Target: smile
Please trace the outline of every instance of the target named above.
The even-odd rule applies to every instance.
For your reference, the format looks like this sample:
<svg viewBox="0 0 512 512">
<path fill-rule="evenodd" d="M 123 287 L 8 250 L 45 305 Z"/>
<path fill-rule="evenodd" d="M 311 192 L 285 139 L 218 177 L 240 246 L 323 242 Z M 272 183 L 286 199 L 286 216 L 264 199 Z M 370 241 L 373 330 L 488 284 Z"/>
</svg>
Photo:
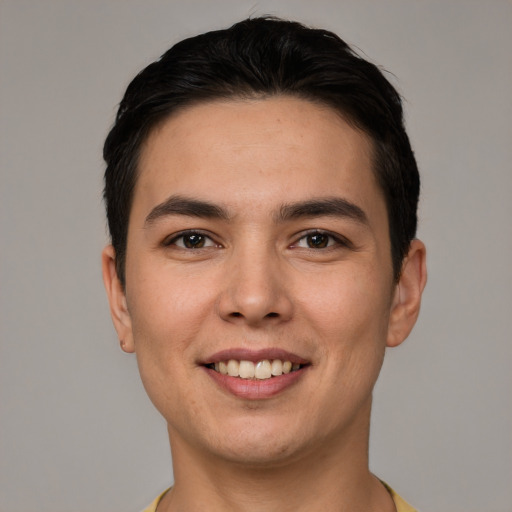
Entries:
<svg viewBox="0 0 512 512">
<path fill-rule="evenodd" d="M 198 363 L 221 389 L 228 393 L 244 400 L 265 400 L 279 395 L 297 384 L 305 378 L 312 366 L 312 361 L 301 356 L 276 347 L 268 347 L 257 350 L 238 347 L 222 350 L 208 356 Z"/>
<path fill-rule="evenodd" d="M 209 368 L 221 374 L 242 379 L 247 379 L 264 380 L 283 375 L 299 370 L 303 365 L 286 360 L 276 359 L 266 359 L 255 362 L 247 360 L 240 360 L 230 359 L 206 365 Z"/>
</svg>

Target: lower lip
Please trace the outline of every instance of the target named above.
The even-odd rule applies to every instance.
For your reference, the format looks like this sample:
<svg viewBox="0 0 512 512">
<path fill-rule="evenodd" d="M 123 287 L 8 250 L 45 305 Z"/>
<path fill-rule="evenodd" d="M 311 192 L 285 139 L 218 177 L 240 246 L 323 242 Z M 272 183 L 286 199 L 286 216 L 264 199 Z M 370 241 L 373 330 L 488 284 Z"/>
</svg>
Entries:
<svg viewBox="0 0 512 512">
<path fill-rule="evenodd" d="M 303 376 L 308 367 L 308 365 L 298 370 L 279 376 L 261 380 L 257 379 L 245 379 L 224 375 L 214 370 L 204 367 L 209 376 L 222 388 L 232 394 L 240 398 L 250 400 L 261 400 L 270 398 L 277 395 L 298 382 Z"/>
</svg>

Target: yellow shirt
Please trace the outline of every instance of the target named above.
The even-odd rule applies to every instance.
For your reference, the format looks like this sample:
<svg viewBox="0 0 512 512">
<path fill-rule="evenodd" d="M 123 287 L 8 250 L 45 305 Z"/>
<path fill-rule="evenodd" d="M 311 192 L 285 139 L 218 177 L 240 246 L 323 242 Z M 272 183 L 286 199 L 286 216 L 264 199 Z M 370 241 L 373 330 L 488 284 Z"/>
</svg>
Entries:
<svg viewBox="0 0 512 512">
<path fill-rule="evenodd" d="M 386 484 L 384 484 L 390 493 L 395 505 L 397 512 L 418 512 L 418 511 L 406 502 L 393 490 Z"/>
<path fill-rule="evenodd" d="M 391 494 L 393 500 L 396 507 L 397 512 L 416 512 L 418 511 L 404 501 L 401 497 L 386 484 L 383 482 L 385 486 Z M 146 508 L 141 512 L 156 512 L 158 504 L 163 496 L 167 491 L 165 491 L 160 495 Z"/>
</svg>

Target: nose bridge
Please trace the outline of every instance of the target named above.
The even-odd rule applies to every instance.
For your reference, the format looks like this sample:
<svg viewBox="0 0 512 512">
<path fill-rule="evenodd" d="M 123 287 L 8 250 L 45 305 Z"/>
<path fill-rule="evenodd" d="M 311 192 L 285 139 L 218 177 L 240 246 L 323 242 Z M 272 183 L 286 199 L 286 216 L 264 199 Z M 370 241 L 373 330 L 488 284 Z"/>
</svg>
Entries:
<svg viewBox="0 0 512 512">
<path fill-rule="evenodd" d="M 226 267 L 225 286 L 220 301 L 220 311 L 223 318 L 229 320 L 243 321 L 249 324 L 257 324 L 264 322 L 286 320 L 290 317 L 292 310 L 292 304 L 287 292 L 286 280 L 283 271 L 282 265 L 274 244 L 269 240 L 262 240 L 261 237 L 253 236 L 251 241 L 238 245 L 233 249 L 230 260 Z"/>
</svg>

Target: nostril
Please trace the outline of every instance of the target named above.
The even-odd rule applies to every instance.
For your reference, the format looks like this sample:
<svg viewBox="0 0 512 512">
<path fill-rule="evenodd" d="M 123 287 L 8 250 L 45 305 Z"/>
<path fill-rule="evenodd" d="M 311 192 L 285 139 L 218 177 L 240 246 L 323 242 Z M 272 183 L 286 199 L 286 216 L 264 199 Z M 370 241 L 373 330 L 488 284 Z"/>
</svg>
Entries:
<svg viewBox="0 0 512 512">
<path fill-rule="evenodd" d="M 279 313 L 273 312 L 271 312 L 264 316 L 267 318 L 274 318 L 279 317 Z M 232 312 L 230 315 L 231 317 L 236 318 L 243 317 L 243 314 L 239 312 Z"/>
</svg>

